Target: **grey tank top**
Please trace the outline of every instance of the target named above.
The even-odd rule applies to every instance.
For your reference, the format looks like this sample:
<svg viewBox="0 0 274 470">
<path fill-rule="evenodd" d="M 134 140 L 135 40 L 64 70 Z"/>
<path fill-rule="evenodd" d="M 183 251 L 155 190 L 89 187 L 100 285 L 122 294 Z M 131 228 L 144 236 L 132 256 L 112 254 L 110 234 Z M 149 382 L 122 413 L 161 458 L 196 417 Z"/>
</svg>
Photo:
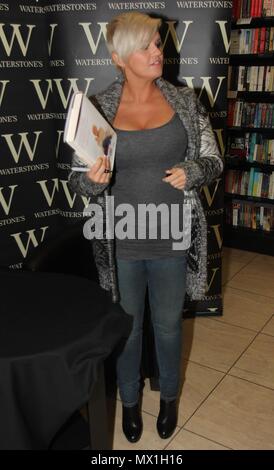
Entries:
<svg viewBox="0 0 274 470">
<path fill-rule="evenodd" d="M 184 160 L 187 147 L 187 134 L 182 122 L 176 113 L 170 121 L 159 127 L 151 129 L 127 131 L 116 129 L 118 135 L 115 162 L 115 169 L 113 180 L 112 195 L 114 196 L 115 222 L 116 257 L 130 260 L 149 259 L 178 256 L 185 254 L 182 250 L 173 250 L 173 242 L 179 240 L 172 235 L 171 222 L 177 224 L 178 230 L 183 230 L 183 191 L 176 189 L 161 179 L 166 176 L 165 170 Z"/>
</svg>

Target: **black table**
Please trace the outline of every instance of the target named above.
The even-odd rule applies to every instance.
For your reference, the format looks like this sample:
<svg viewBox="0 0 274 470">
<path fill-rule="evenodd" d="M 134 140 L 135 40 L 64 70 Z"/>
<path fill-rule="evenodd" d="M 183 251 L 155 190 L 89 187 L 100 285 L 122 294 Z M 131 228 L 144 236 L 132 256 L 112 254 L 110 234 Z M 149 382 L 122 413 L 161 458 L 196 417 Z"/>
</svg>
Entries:
<svg viewBox="0 0 274 470">
<path fill-rule="evenodd" d="M 111 353 L 117 344 L 129 335 L 133 321 L 119 306 L 112 304 L 110 296 L 94 282 L 78 277 L 52 273 L 36 273 L 20 271 L 0 272 L 1 298 L 0 311 L 0 449 L 47 449 L 55 434 L 73 413 L 87 403 L 92 395 L 95 404 L 90 410 L 90 417 L 94 422 L 90 423 L 93 428 L 93 448 L 108 448 L 104 397 L 101 392 L 103 380 L 103 362 Z M 101 431 L 100 438 L 95 438 L 99 427 Z"/>
</svg>

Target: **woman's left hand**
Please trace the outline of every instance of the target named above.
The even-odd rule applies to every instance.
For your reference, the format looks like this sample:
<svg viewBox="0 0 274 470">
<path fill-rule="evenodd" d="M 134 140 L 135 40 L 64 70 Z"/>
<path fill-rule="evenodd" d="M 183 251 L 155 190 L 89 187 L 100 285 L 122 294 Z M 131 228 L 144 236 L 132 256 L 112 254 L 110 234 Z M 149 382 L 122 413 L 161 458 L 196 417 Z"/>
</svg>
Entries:
<svg viewBox="0 0 274 470">
<path fill-rule="evenodd" d="M 166 170 L 167 176 L 162 179 L 162 181 L 169 183 L 175 188 L 180 190 L 184 189 L 186 181 L 186 176 L 185 171 L 181 168 L 172 168 L 168 170 Z"/>
</svg>

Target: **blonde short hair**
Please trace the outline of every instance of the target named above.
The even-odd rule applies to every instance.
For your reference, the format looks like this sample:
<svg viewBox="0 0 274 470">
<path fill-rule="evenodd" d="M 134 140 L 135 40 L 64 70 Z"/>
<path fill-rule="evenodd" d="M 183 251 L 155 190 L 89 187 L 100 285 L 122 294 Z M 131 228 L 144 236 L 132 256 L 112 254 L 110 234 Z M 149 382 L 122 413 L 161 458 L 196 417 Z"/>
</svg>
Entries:
<svg viewBox="0 0 274 470">
<path fill-rule="evenodd" d="M 107 26 L 107 44 L 110 55 L 115 51 L 122 60 L 126 60 L 130 54 L 139 49 L 147 47 L 155 34 L 159 29 L 161 25 L 161 19 L 152 18 L 149 15 L 138 12 L 130 12 L 121 14 L 113 18 Z"/>
</svg>

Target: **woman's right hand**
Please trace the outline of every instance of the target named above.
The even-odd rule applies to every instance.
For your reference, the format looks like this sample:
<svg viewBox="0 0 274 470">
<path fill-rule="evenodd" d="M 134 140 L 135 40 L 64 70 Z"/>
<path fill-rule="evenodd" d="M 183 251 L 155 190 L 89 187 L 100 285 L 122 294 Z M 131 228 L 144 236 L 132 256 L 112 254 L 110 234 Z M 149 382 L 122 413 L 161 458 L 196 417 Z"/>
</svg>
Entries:
<svg viewBox="0 0 274 470">
<path fill-rule="evenodd" d="M 92 166 L 89 172 L 87 172 L 87 176 L 92 182 L 97 183 L 103 183 L 101 184 L 109 183 L 111 176 L 112 172 L 110 170 L 110 164 L 109 157 L 108 157 L 104 155 L 103 156 L 99 156 L 96 160 L 96 162 Z"/>
</svg>

